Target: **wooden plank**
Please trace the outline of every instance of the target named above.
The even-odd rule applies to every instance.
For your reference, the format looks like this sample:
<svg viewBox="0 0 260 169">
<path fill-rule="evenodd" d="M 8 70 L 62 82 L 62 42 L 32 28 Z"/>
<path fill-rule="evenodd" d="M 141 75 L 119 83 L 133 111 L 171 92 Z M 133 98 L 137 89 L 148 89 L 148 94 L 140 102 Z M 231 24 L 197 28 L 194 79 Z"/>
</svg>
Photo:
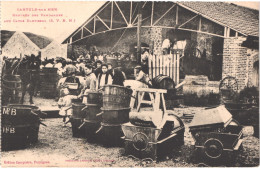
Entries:
<svg viewBox="0 0 260 169">
<path fill-rule="evenodd" d="M 163 58 L 165 59 L 165 63 L 166 75 L 169 76 L 169 72 L 168 67 L 169 69 L 168 63 L 169 65 L 168 60 L 168 56 L 170 55 L 167 55 Z"/>
<path fill-rule="evenodd" d="M 154 95 L 151 93 L 149 93 L 150 98 L 152 103 L 153 103 L 153 106 L 154 106 L 155 98 L 154 100 Z M 153 107 L 153 108 L 154 108 L 154 107 Z"/>
<path fill-rule="evenodd" d="M 158 76 L 159 74 L 159 58 L 160 57 L 156 56 L 156 75 L 154 76 Z"/>
<path fill-rule="evenodd" d="M 161 89 L 147 88 L 136 88 L 135 90 L 139 92 L 148 92 L 157 93 L 155 92 L 162 93 L 167 93 L 167 90 L 165 89 Z"/>
<path fill-rule="evenodd" d="M 172 54 L 170 55 L 169 66 L 170 76 L 173 80 L 173 76 L 172 65 L 172 60 L 173 62 Z"/>
<path fill-rule="evenodd" d="M 164 94 L 162 93 L 160 94 L 161 96 L 163 108 L 163 112 L 165 115 L 166 111 L 166 107 L 165 103 Z"/>
<path fill-rule="evenodd" d="M 137 111 L 139 112 L 140 111 L 140 107 L 143 99 L 144 97 L 145 92 L 143 92 L 140 99 L 137 107 Z"/>
<path fill-rule="evenodd" d="M 164 54 L 163 59 L 163 75 L 166 75 L 166 66 L 165 68 L 166 62 L 165 57 L 166 57 Z"/>
<path fill-rule="evenodd" d="M 149 78 L 152 79 L 152 56 L 151 53 L 148 57 L 148 61 L 149 73 Z"/>
<path fill-rule="evenodd" d="M 179 84 L 179 65 L 180 55 L 180 51 L 177 55 L 177 59 L 176 66 L 177 64 L 176 68 L 177 66 L 176 72 L 177 70 L 177 74 L 176 77 L 177 75 L 176 84 Z"/>
<path fill-rule="evenodd" d="M 154 111 L 158 111 L 160 108 L 160 93 L 158 92 L 156 92 L 155 95 L 154 109 Z"/>
<path fill-rule="evenodd" d="M 155 76 L 155 68 L 156 64 L 155 61 L 156 63 L 155 59 L 155 55 L 153 55 L 153 68 L 152 66 L 153 71 L 152 80 Z"/>
<path fill-rule="evenodd" d="M 163 74 L 163 67 L 162 62 L 163 64 L 162 55 L 160 55 L 160 56 L 160 74 Z"/>
<path fill-rule="evenodd" d="M 133 109 L 134 108 L 134 104 L 136 100 L 137 96 L 137 92 L 134 88 L 133 90 L 133 94 L 131 98 L 130 104 L 130 108 Z"/>
<path fill-rule="evenodd" d="M 176 57 L 176 51 L 174 51 L 173 58 L 173 79 L 176 84 L 176 73 L 175 69 Z"/>
</svg>

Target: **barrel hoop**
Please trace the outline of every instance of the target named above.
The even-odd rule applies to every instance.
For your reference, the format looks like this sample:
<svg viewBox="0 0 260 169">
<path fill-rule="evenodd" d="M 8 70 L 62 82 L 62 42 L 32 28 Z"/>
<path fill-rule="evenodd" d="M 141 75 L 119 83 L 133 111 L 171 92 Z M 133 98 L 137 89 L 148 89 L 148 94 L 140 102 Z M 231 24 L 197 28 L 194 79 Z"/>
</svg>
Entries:
<svg viewBox="0 0 260 169">
<path fill-rule="evenodd" d="M 104 126 L 110 126 L 117 127 L 122 125 L 120 124 L 114 124 L 101 122 L 101 125 Z"/>
<path fill-rule="evenodd" d="M 8 87 L 4 84 L 2 84 L 2 87 L 5 88 L 14 90 L 15 89 L 21 89 L 21 87 L 17 88 L 18 87 L 11 88 L 13 87 Z"/>
</svg>

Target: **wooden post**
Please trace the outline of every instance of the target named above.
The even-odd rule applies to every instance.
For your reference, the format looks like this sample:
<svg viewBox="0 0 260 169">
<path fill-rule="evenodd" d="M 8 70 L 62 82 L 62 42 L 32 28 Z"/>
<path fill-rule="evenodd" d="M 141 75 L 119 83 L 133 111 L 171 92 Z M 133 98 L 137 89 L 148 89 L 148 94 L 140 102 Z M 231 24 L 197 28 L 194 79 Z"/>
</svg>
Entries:
<svg viewBox="0 0 260 169">
<path fill-rule="evenodd" d="M 141 32 L 142 16 L 142 11 L 141 4 L 139 1 L 138 6 L 138 18 L 137 33 L 137 63 L 140 64 L 141 64 Z"/>
<path fill-rule="evenodd" d="M 179 64 L 180 56 L 180 52 L 177 53 L 177 57 L 176 62 L 177 60 L 176 67 L 177 67 L 176 70 L 177 74 L 176 72 L 176 84 L 179 84 Z"/>
<path fill-rule="evenodd" d="M 176 65 L 176 50 L 174 50 L 173 57 L 173 79 L 176 84 L 176 67 L 175 69 Z"/>
</svg>

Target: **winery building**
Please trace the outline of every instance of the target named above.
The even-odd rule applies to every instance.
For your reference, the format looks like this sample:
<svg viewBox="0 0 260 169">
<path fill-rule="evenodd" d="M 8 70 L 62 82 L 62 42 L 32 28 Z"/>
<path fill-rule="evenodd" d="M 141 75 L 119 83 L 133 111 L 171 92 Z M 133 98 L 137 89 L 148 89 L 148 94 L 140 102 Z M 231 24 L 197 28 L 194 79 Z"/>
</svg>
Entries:
<svg viewBox="0 0 260 169">
<path fill-rule="evenodd" d="M 111 1 L 106 3 L 98 10 L 84 23 L 62 42 L 68 45 L 68 56 L 79 54 L 82 50 L 82 54 L 92 46 L 96 46 L 100 52 L 119 52 L 131 54 L 136 52 L 136 46 L 139 32 L 141 44 L 149 48 L 149 53 L 153 56 L 149 57 L 150 76 L 153 77 L 157 74 L 163 74 L 170 75 L 176 79 L 182 79 L 187 75 L 207 75 L 210 80 L 218 81 L 228 76 L 232 76 L 237 79 L 239 90 L 243 89 L 246 86 L 259 86 L 259 19 L 259 11 L 257 10 L 236 5 L 231 3 L 219 2 L 153 2 L 149 1 L 145 2 L 123 2 Z M 169 56 L 163 56 L 162 44 L 165 39 L 169 39 L 173 43 L 184 41 L 184 47 L 171 51 L 174 59 Z M 166 63 L 169 69 L 161 69 Z M 159 70 L 155 70 L 158 66 Z"/>
</svg>

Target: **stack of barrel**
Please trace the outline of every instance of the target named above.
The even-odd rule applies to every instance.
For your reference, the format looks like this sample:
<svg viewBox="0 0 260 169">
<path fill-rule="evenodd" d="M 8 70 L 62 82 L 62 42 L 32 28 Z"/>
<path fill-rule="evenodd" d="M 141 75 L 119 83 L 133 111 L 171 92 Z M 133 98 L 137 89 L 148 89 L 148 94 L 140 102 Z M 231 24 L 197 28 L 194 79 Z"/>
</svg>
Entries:
<svg viewBox="0 0 260 169">
<path fill-rule="evenodd" d="M 80 103 L 76 103 L 72 105 L 73 112 L 72 115 L 71 119 L 70 119 L 72 126 L 73 137 L 82 137 L 86 138 L 90 141 L 96 139 L 96 132 L 100 127 L 101 118 L 102 117 L 97 114 L 101 113 L 102 101 L 102 93 L 100 92 L 88 92 L 88 94 L 83 96 L 88 98 L 87 99 L 87 104 Z"/>
<path fill-rule="evenodd" d="M 40 94 L 42 96 L 40 97 L 55 98 L 57 94 L 56 88 L 58 80 L 57 68 L 43 68 L 40 74 L 41 86 Z"/>
<path fill-rule="evenodd" d="M 130 102 L 131 96 L 133 91 L 129 88 L 124 87 L 115 85 L 105 85 L 103 89 L 103 107 L 101 108 L 102 112 L 102 120 L 100 129 L 96 132 L 100 135 L 104 145 L 116 145 L 120 143 L 121 139 L 120 139 L 123 135 L 121 128 L 121 124 L 128 122 L 129 122 Z"/>
<path fill-rule="evenodd" d="M 2 151 L 3 151 L 26 148 L 29 144 L 36 143 L 38 140 L 39 125 L 42 124 L 39 117 L 40 111 L 37 106 L 24 105 L 20 105 L 10 104 L 2 107 L 2 113 L 1 117 L 2 123 L 2 132 L 1 143 Z"/>
</svg>

